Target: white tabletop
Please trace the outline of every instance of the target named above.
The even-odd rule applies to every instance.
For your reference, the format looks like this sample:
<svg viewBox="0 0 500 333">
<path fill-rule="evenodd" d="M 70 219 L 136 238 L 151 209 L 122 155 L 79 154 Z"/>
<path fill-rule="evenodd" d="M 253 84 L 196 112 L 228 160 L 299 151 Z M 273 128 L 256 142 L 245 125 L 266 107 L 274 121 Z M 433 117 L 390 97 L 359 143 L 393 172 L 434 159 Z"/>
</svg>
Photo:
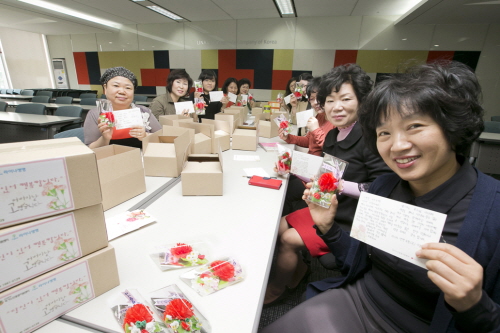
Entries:
<svg viewBox="0 0 500 333">
<path fill-rule="evenodd" d="M 12 99 L 25 100 L 31 99 L 34 97 L 32 96 L 21 95 L 9 94 L 0 94 L 0 98 Z"/>
<path fill-rule="evenodd" d="M 257 152 L 230 150 L 223 153 L 224 173 L 224 196 L 182 196 L 182 187 L 180 182 L 145 210 L 156 218 L 157 222 L 134 232 L 111 241 L 116 251 L 118 267 L 121 282 L 120 286 L 102 295 L 67 314 L 65 318 L 87 321 L 110 330 L 121 332 L 121 328 L 116 321 L 107 303 L 109 298 L 127 289 L 139 289 L 146 298 L 148 292 L 176 283 L 212 325 L 212 332 L 257 332 L 266 285 L 271 264 L 286 185 L 285 180 L 280 190 L 250 186 L 242 169 L 252 167 L 262 167 L 272 176 L 276 176 L 272 170 L 276 157 L 276 152 L 265 152 L 262 148 L 258 148 Z M 188 242 L 194 240 L 206 241 L 212 250 L 209 260 L 231 256 L 240 262 L 247 276 L 243 281 L 213 294 L 203 297 L 199 295 L 178 278 L 180 274 L 186 272 L 186 269 L 174 270 L 162 272 L 149 256 L 154 246 L 179 242 Z M 261 160 L 257 162 L 246 162 L 234 161 L 234 155 L 259 155 Z M 133 203 L 127 202 L 106 212 L 107 217 L 114 215 L 130 207 Z M 147 177 L 147 187 L 150 194 L 150 186 L 157 186 L 167 178 Z"/>
<path fill-rule="evenodd" d="M 34 126 L 48 126 L 56 124 L 65 123 L 70 123 L 81 118 L 75 117 L 68 117 L 45 115 L 33 114 L 29 114 L 10 112 L 0 112 L 0 123 L 5 124 L 23 125 Z"/>
<path fill-rule="evenodd" d="M 69 322 L 59 319 L 55 319 L 57 320 L 51 322 L 35 331 L 35 332 L 40 333 L 55 333 L 59 332 L 63 333 L 90 333 L 88 332 L 96 333 L 101 332 L 96 330 Z"/>
<path fill-rule="evenodd" d="M 89 110 L 96 107 L 97 106 L 91 105 L 70 104 L 65 104 L 45 103 L 35 103 L 27 101 L 3 100 L 8 104 L 8 105 L 13 107 L 16 106 L 23 104 L 40 104 L 45 105 L 47 109 L 56 109 L 63 106 L 79 106 L 84 110 Z"/>
<path fill-rule="evenodd" d="M 480 141 L 491 142 L 495 142 L 500 144 L 500 133 L 496 133 L 482 132 L 479 138 L 477 139 Z"/>
</svg>

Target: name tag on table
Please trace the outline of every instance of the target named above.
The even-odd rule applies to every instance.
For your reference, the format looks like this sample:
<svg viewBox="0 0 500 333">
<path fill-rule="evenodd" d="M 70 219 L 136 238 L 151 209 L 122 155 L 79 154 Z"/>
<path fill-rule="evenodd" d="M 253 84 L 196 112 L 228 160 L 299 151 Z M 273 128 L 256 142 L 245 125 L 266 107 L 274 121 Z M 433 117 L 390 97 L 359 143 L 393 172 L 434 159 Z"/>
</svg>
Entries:
<svg viewBox="0 0 500 333">
<path fill-rule="evenodd" d="M 308 122 L 309 118 L 314 117 L 314 114 L 313 109 L 308 109 L 310 110 L 307 110 L 299 112 L 296 113 L 297 125 L 298 128 L 305 127 L 307 126 L 307 120 Z"/>
<path fill-rule="evenodd" d="M 116 129 L 120 130 L 121 129 L 130 128 L 134 126 L 144 126 L 141 112 L 139 108 L 135 108 L 131 109 L 116 111 L 112 111 L 115 119 L 115 125 Z"/>
<path fill-rule="evenodd" d="M 419 259 L 415 254 L 421 247 L 424 243 L 437 243 L 440 239 L 446 218 L 445 214 L 436 212 L 390 199 L 385 198 L 365 192 L 362 192 L 359 199 L 351 231 L 351 237 L 355 238 L 363 242 L 416 265 L 425 268 L 426 259 Z"/>
<path fill-rule="evenodd" d="M 182 114 L 184 110 L 188 109 L 188 113 L 193 113 L 195 112 L 194 107 L 194 105 L 192 101 L 186 101 L 184 102 L 178 102 L 174 103 L 176 114 Z"/>
<path fill-rule="evenodd" d="M 210 98 L 210 102 L 219 102 L 224 96 L 223 92 L 221 91 L 211 91 L 209 92 Z"/>
</svg>

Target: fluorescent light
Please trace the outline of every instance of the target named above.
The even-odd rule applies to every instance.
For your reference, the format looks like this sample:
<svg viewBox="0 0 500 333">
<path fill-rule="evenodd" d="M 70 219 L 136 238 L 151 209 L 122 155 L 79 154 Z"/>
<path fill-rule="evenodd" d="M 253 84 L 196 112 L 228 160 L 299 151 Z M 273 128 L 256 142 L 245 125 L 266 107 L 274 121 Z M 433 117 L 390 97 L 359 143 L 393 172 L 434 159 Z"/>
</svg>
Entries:
<svg viewBox="0 0 500 333">
<path fill-rule="evenodd" d="M 123 26 L 121 24 L 103 19 L 76 11 L 69 8 L 58 5 L 48 2 L 40 0 L 18 0 L 20 1 L 46 9 L 78 18 L 95 23 L 99 24 L 118 29 L 119 29 Z"/>
<path fill-rule="evenodd" d="M 183 18 L 161 7 L 155 5 L 153 6 L 147 6 L 147 8 L 167 17 L 174 20 L 183 20 Z"/>
<path fill-rule="evenodd" d="M 292 3 L 292 0 L 275 0 L 275 2 L 282 16 L 283 15 L 294 15 L 294 7 Z"/>
</svg>

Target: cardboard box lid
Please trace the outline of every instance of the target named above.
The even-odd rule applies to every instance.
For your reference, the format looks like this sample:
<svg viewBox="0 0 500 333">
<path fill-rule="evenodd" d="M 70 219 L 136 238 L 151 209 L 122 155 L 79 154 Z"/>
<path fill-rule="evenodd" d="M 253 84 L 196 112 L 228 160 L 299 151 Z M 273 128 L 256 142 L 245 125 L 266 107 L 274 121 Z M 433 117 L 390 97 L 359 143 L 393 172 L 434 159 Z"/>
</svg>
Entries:
<svg viewBox="0 0 500 333">
<path fill-rule="evenodd" d="M 222 173 L 222 171 L 221 164 L 217 161 L 207 161 L 203 162 L 193 161 L 188 161 L 185 165 L 183 170 L 182 172 L 183 174 L 190 173 L 203 173 L 207 174 Z"/>
<path fill-rule="evenodd" d="M 228 120 L 218 120 L 212 119 L 202 118 L 202 124 L 207 124 L 212 125 L 214 126 L 214 130 L 215 132 L 220 131 L 218 132 L 223 131 L 227 133 L 230 133 L 231 128 L 230 124 Z"/>
<path fill-rule="evenodd" d="M 176 126 L 178 125 L 176 125 L 179 121 L 182 122 L 193 122 L 193 118 L 187 116 L 179 115 L 175 114 L 177 115 L 163 115 L 159 117 L 159 121 L 161 125 Z"/>
<path fill-rule="evenodd" d="M 179 127 L 185 128 L 194 129 L 196 134 L 195 133 L 194 143 L 198 143 L 206 140 L 205 138 L 199 135 L 200 134 L 204 135 L 210 139 L 215 138 L 214 131 L 214 125 L 210 124 L 190 123 L 179 123 Z M 211 145 L 211 151 L 212 153 L 216 153 L 216 145 L 215 140 L 212 140 Z"/>
<path fill-rule="evenodd" d="M 174 158 L 176 157 L 176 153 L 175 144 L 163 143 L 150 143 L 147 148 L 147 149 L 144 154 L 145 157 L 165 157 Z"/>
<path fill-rule="evenodd" d="M 93 149 L 96 154 L 99 175 L 102 185 L 103 180 L 110 181 L 129 175 L 139 170 L 144 170 L 143 166 L 140 149 L 138 148 L 116 145 L 109 145 L 107 146 Z"/>
<path fill-rule="evenodd" d="M 229 133 L 225 131 L 219 130 L 217 130 L 214 132 L 215 138 L 219 138 L 229 136 Z"/>
<path fill-rule="evenodd" d="M 252 137 L 256 136 L 257 131 L 254 129 L 244 129 L 238 128 L 240 129 L 236 129 L 233 136 L 245 136 Z"/>
</svg>

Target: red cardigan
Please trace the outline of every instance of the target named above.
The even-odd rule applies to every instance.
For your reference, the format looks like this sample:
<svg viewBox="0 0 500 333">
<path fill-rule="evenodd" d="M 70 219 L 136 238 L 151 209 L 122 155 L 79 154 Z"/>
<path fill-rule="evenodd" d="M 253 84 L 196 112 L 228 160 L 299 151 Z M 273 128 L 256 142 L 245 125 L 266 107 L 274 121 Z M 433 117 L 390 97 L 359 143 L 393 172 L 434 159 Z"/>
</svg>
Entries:
<svg viewBox="0 0 500 333">
<path fill-rule="evenodd" d="M 286 142 L 290 144 L 295 144 L 302 147 L 308 147 L 309 149 L 308 153 L 313 155 L 320 156 L 322 155 L 324 141 L 326 136 L 328 132 L 334 128 L 333 124 L 327 120 L 324 112 L 318 113 L 316 117 L 318 121 L 320 127 L 311 132 L 309 132 L 304 136 L 288 135 Z"/>
</svg>

